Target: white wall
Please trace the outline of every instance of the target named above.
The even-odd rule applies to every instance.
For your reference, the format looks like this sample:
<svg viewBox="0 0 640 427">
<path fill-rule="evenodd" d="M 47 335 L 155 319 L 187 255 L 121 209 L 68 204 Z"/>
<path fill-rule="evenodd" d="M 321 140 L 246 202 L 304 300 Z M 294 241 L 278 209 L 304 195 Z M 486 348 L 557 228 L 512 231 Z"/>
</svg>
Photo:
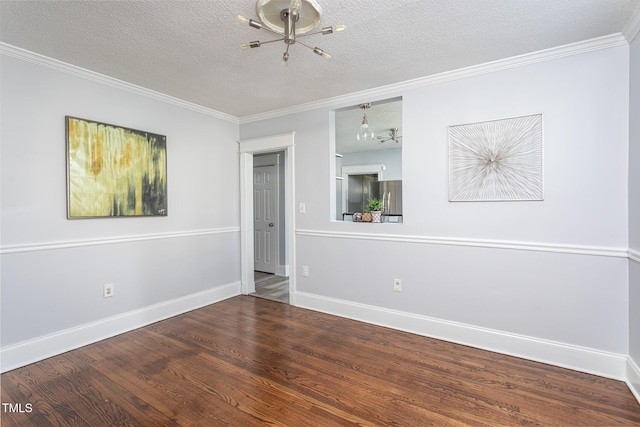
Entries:
<svg viewBox="0 0 640 427">
<path fill-rule="evenodd" d="M 629 354 L 635 365 L 634 386 L 640 399 L 640 118 L 640 37 L 636 36 L 630 47 L 630 134 L 629 138 L 630 142 L 629 189 L 629 246 L 632 257 L 630 261 L 629 300 L 630 325 L 629 336 Z"/>
<path fill-rule="evenodd" d="M 1 110 L 2 296 L 1 333 L 3 350 L 118 316 L 143 311 L 148 307 L 223 288 L 227 294 L 239 287 L 239 178 L 237 136 L 239 124 L 136 93 L 11 56 L 3 55 L 1 65 Z M 65 114 L 166 135 L 168 159 L 168 217 L 67 220 L 66 215 Z M 115 284 L 115 297 L 102 298 L 102 286 L 107 283 Z"/>
<path fill-rule="evenodd" d="M 626 355 L 628 351 L 628 318 L 627 217 L 628 46 L 618 46 L 395 93 L 403 98 L 403 178 L 404 224 L 366 224 L 330 221 L 331 162 L 329 108 L 240 125 L 241 139 L 296 131 L 296 200 L 306 203 L 306 214 L 297 214 L 297 266 L 309 265 L 310 277 L 302 277 L 298 270 L 297 300 L 309 306 L 342 307 L 379 313 L 380 324 L 401 312 L 419 318 L 466 325 L 467 330 L 491 330 L 503 334 L 571 348 L 588 348 L 601 355 Z M 447 195 L 447 126 L 531 114 L 544 113 L 545 201 L 537 202 L 449 203 Z M 392 292 L 393 278 L 402 278 L 403 292 Z"/>
</svg>

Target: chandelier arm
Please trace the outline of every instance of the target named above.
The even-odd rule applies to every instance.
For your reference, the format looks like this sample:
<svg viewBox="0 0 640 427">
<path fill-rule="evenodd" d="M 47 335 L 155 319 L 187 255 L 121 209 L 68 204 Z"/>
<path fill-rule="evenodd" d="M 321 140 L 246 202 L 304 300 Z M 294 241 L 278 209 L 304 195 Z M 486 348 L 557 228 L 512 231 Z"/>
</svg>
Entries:
<svg viewBox="0 0 640 427">
<path fill-rule="evenodd" d="M 315 48 L 308 45 L 304 43 L 297 40 L 297 39 L 296 37 L 296 42 L 305 47 L 311 50 L 314 50 Z"/>
<path fill-rule="evenodd" d="M 282 41 L 284 40 L 284 36 L 283 38 L 272 40 L 261 42 L 259 43 L 262 44 L 266 44 L 276 42 Z"/>
<path fill-rule="evenodd" d="M 317 31 L 317 32 L 301 34 L 296 34 L 296 41 L 298 38 L 305 37 L 313 35 L 322 34 L 322 31 Z"/>
<path fill-rule="evenodd" d="M 280 32 L 274 30 L 270 28 L 263 24 L 262 25 L 259 29 L 265 30 L 270 32 L 279 36 L 283 36 L 284 38 L 284 34 Z M 284 40 L 284 39 L 285 38 L 281 39 Z"/>
</svg>

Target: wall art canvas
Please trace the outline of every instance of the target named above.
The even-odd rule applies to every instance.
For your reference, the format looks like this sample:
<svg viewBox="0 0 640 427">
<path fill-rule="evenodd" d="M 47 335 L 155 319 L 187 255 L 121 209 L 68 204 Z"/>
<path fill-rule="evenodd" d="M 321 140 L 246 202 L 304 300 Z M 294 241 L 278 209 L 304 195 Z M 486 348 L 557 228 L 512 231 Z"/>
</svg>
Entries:
<svg viewBox="0 0 640 427">
<path fill-rule="evenodd" d="M 449 201 L 506 201 L 543 200 L 543 125 L 542 114 L 531 115 L 469 124 L 449 126 Z"/>
<path fill-rule="evenodd" d="M 166 137 L 162 135 L 66 116 L 66 125 L 68 204 L 68 218 L 122 217 L 167 215 L 167 170 Z"/>
</svg>

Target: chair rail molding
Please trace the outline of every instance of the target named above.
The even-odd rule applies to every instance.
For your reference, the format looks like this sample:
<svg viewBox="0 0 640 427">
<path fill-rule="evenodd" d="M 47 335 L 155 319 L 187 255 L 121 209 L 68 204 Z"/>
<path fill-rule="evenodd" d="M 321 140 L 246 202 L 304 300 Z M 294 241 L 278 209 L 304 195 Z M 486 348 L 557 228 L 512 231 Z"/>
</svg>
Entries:
<svg viewBox="0 0 640 427">
<path fill-rule="evenodd" d="M 168 239 L 229 233 L 240 233 L 240 227 L 227 227 L 222 228 L 176 232 L 139 235 L 108 238 L 101 238 L 82 240 L 53 242 L 4 246 L 0 248 L 0 255 L 30 252 L 64 249 L 81 247 L 128 243 L 152 240 Z"/>
<path fill-rule="evenodd" d="M 466 246 L 499 249 L 521 250 L 599 256 L 623 258 L 631 257 L 633 251 L 640 263 L 640 253 L 624 248 L 600 246 L 578 245 L 517 241 L 507 241 L 483 239 L 424 236 L 389 234 L 324 231 L 297 229 L 296 234 L 300 236 L 341 239 L 368 240 L 386 241 L 438 245 Z M 396 227 L 397 223 L 392 225 Z"/>
</svg>

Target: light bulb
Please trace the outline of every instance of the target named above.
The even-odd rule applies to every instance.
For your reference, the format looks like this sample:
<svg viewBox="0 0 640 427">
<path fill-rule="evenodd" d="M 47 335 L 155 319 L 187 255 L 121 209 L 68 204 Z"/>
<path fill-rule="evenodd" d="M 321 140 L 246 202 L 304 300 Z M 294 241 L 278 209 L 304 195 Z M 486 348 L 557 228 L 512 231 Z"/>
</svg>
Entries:
<svg viewBox="0 0 640 427">
<path fill-rule="evenodd" d="M 245 50 L 249 48 L 249 43 L 244 43 L 240 45 L 240 49 L 243 50 Z"/>
<path fill-rule="evenodd" d="M 301 0 L 291 0 L 289 8 L 295 12 L 299 11 L 299 10 L 301 7 Z"/>
<path fill-rule="evenodd" d="M 332 56 L 321 49 L 317 47 L 316 46 L 313 50 L 313 52 L 326 59 L 332 58 L 330 57 Z"/>
<path fill-rule="evenodd" d="M 356 136 L 357 140 L 360 141 L 366 141 L 374 138 L 374 134 L 368 123 L 364 122 L 363 122 Z"/>
<path fill-rule="evenodd" d="M 361 109 L 365 110 L 363 115 L 362 122 L 361 126 L 356 135 L 357 141 L 366 141 L 374 138 L 374 133 L 369 124 L 368 119 L 366 113 L 366 109 L 371 107 L 369 103 L 359 105 Z"/>
<path fill-rule="evenodd" d="M 237 15 L 236 20 L 241 23 L 246 23 L 248 20 L 248 18 L 242 15 Z"/>
<path fill-rule="evenodd" d="M 340 32 L 345 30 L 346 28 L 346 26 L 341 24 L 340 25 L 336 25 L 335 30 L 336 32 Z"/>
</svg>

